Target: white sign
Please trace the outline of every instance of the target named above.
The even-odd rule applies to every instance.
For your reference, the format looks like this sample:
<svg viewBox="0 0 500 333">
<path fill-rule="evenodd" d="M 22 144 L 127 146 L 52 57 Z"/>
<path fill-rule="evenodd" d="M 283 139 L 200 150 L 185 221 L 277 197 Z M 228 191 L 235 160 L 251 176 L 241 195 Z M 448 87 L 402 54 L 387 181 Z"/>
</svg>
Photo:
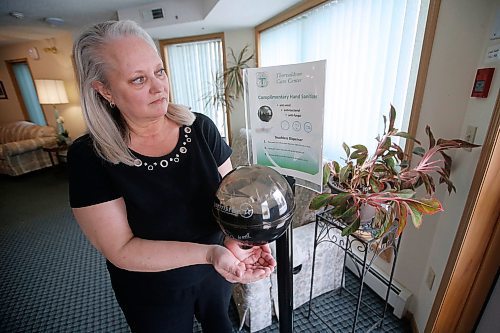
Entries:
<svg viewBox="0 0 500 333">
<path fill-rule="evenodd" d="M 245 103 L 247 119 L 247 127 L 251 133 L 249 145 L 252 163 L 272 167 L 282 174 L 295 177 L 298 184 L 308 187 L 319 192 L 322 192 L 322 168 L 324 97 L 326 60 L 307 63 L 248 69 L 244 70 L 245 82 Z"/>
<path fill-rule="evenodd" d="M 500 60 L 500 44 L 498 44 L 488 48 L 486 52 L 486 56 L 485 63 L 490 63 L 495 62 Z"/>
</svg>

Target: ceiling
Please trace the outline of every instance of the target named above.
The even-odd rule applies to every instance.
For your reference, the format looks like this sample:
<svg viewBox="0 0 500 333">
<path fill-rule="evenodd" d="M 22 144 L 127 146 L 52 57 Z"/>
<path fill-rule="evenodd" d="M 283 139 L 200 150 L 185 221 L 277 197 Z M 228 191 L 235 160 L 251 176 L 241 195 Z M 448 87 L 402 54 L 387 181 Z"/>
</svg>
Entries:
<svg viewBox="0 0 500 333">
<path fill-rule="evenodd" d="M 55 37 L 63 32 L 69 32 L 76 34 L 84 27 L 90 24 L 111 19 L 134 19 L 142 26 L 155 38 L 170 38 L 204 34 L 253 27 L 280 13 L 290 7 L 305 0 L 281 0 L 277 1 L 259 0 L 167 0 L 160 1 L 140 0 L 0 0 L 0 45 L 6 45 Z M 162 7 L 165 14 L 165 19 L 150 21 L 144 20 L 143 13 L 151 9 Z M 64 19 L 64 24 L 57 26 L 51 26 L 44 19 L 51 17 Z M 14 11 L 24 13 L 24 18 L 18 19 L 8 14 Z"/>
</svg>

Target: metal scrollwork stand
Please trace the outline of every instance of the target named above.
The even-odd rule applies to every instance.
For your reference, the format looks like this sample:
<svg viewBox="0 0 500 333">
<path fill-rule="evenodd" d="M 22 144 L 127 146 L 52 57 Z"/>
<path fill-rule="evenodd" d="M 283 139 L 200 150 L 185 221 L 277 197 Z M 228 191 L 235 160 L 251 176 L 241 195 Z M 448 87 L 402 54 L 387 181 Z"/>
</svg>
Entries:
<svg viewBox="0 0 500 333">
<path fill-rule="evenodd" d="M 340 236 L 339 229 L 340 231 L 346 226 L 330 216 L 329 210 L 316 214 L 315 236 L 313 253 L 313 257 L 308 316 L 310 318 L 313 302 L 313 287 L 316 253 L 316 249 L 318 245 L 324 242 L 330 242 L 340 247 L 344 252 L 344 259 L 340 292 L 344 291 L 357 298 L 357 303 L 354 318 L 352 325 L 352 333 L 356 331 L 359 313 L 361 305 L 367 306 L 380 319 L 366 331 L 368 332 L 377 327 L 382 329 L 387 309 L 390 291 L 392 287 L 393 277 L 396 262 L 400 243 L 400 237 L 397 237 L 397 227 L 394 226 L 382 236 L 378 238 L 373 237 L 369 230 L 364 231 L 359 230 L 348 236 Z M 378 315 L 376 310 L 368 304 L 362 301 L 363 291 L 366 276 L 369 271 L 387 287 L 384 302 L 383 312 Z M 389 280 L 380 276 L 374 269 L 372 265 L 376 258 L 386 251 L 392 251 L 394 255 Z M 357 295 L 345 288 L 345 275 L 346 263 L 349 258 L 355 266 L 357 276 L 360 278 L 359 289 Z M 326 325 L 328 324 L 319 315 L 319 319 Z"/>
</svg>

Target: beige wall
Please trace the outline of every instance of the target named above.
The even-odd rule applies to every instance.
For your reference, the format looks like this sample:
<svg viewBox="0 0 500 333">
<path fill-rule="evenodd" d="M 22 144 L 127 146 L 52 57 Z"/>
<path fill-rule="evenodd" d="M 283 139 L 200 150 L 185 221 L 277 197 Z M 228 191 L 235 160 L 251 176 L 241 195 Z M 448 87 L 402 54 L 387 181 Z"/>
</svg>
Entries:
<svg viewBox="0 0 500 333">
<path fill-rule="evenodd" d="M 7 68 L 6 61 L 20 59 L 26 59 L 32 75 L 34 79 L 59 79 L 64 80 L 69 100 L 69 104 L 58 105 L 57 108 L 65 120 L 65 127 L 73 139 L 79 136 L 85 131 L 85 127 L 81 113 L 80 101 L 71 58 L 72 48 L 72 38 L 71 34 L 61 34 L 54 38 L 55 44 L 58 50 L 57 54 L 46 52 L 42 49 L 49 47 L 49 43 L 45 40 L 0 47 L 0 80 L 3 82 L 8 95 L 8 100 L 0 100 L 0 123 L 5 123 L 18 120 L 25 120 L 18 98 L 15 92 L 14 86 Z M 44 105 L 42 107 L 48 124 L 55 127 L 55 120 L 52 105 Z M 27 52 L 30 47 L 36 47 L 40 57 L 37 61 L 29 57 Z"/>
<path fill-rule="evenodd" d="M 226 49 L 226 54 L 228 58 L 230 54 L 230 47 L 234 52 L 237 56 L 241 50 L 247 45 L 249 46 L 249 50 L 255 54 L 255 40 L 254 29 L 243 29 L 241 30 L 227 31 L 224 36 Z M 234 109 L 230 114 L 232 138 L 234 138 L 239 135 L 239 130 L 245 126 L 245 112 L 243 100 L 241 99 L 234 102 Z M 249 63 L 251 67 L 255 67 L 255 59 Z"/>
</svg>

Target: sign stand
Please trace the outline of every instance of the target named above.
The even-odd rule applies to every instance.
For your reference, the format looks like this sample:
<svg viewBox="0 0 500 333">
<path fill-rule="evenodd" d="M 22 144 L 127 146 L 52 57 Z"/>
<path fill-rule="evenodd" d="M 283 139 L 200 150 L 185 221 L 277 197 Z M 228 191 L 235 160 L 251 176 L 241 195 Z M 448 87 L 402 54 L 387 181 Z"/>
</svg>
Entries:
<svg viewBox="0 0 500 333">
<path fill-rule="evenodd" d="M 277 269 L 278 291 L 279 317 L 279 333 L 293 333 L 293 272 L 293 229 L 291 223 L 284 234 L 276 240 Z M 290 185 L 294 194 L 295 194 L 295 178 L 288 176 L 284 176 Z"/>
<path fill-rule="evenodd" d="M 279 333 L 289 333 L 293 332 L 293 277 L 292 273 L 293 253 L 293 236 L 292 228 L 290 225 L 284 234 L 276 240 L 277 259 L 278 265 L 277 264 L 278 292 L 279 316 Z"/>
</svg>

